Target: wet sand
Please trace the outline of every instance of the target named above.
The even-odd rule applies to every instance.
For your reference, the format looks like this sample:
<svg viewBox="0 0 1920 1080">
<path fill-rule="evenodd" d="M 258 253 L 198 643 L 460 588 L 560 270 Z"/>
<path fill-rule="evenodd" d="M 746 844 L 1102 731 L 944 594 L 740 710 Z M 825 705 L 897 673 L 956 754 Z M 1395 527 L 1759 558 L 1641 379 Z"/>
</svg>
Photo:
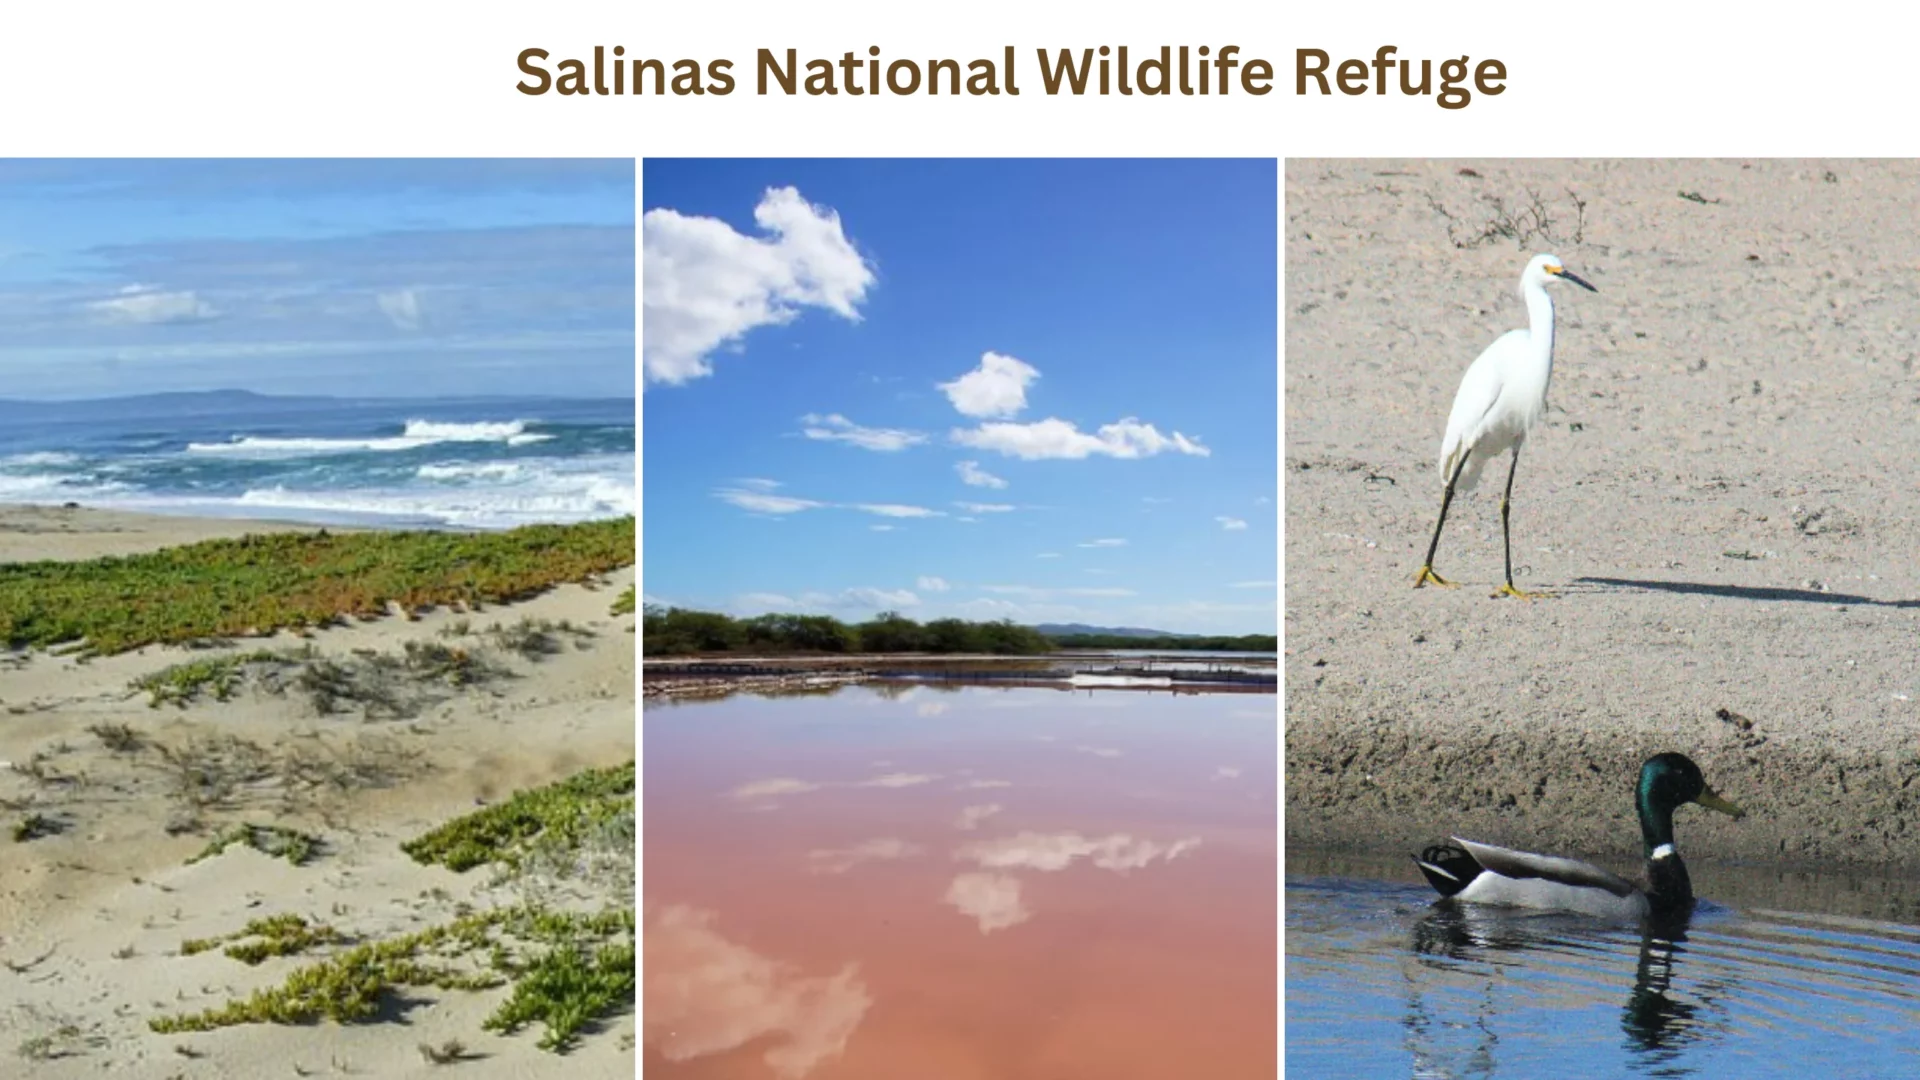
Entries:
<svg viewBox="0 0 1920 1080">
<path fill-rule="evenodd" d="M 148 1029 L 150 1017 L 206 1009 L 279 982 L 312 956 L 276 958 L 250 968 L 214 951 L 183 957 L 182 942 L 234 932 L 251 919 L 291 912 L 360 939 L 377 939 L 447 921 L 457 905 L 511 902 L 482 868 L 463 874 L 412 862 L 399 844 L 520 789 L 634 758 L 634 618 L 610 615 L 610 603 L 634 578 L 624 569 L 595 589 L 566 585 L 533 599 L 469 616 L 438 612 L 203 649 L 156 647 L 104 658 L 0 653 L 0 798 L 8 830 L 30 812 L 58 821 L 59 832 L 24 842 L 0 838 L 0 999 L 0 1054 L 37 1078 L 110 1075 L 208 1077 L 441 1075 L 418 1048 L 458 1040 L 473 1055 L 455 1069 L 463 1077 L 521 1077 L 559 1068 L 579 1077 L 630 1077 L 634 1018 L 619 1015 L 564 1060 L 536 1048 L 539 1026 L 502 1038 L 480 1028 L 505 992 L 408 991 L 409 1004 L 371 1023 L 243 1026 L 164 1036 Z M 508 674 L 479 686 L 396 687 L 424 693 L 409 716 L 368 718 L 355 708 L 322 715 L 305 697 L 245 687 L 233 699 L 154 708 L 131 681 L 176 663 L 234 652 L 311 645 L 321 657 L 343 662 L 367 651 L 394 654 L 408 642 L 452 643 L 476 651 Z M 0 512 L 7 559 L 118 554 L 260 528 L 250 523 L 47 509 Z M 219 828 L 241 821 L 296 827 L 321 839 L 321 856 L 298 867 L 240 846 L 191 864 Z M 503 651 L 485 630 L 525 619 L 567 622 L 588 631 L 542 659 Z M 130 728 L 140 748 L 114 750 L 94 729 Z"/>
<path fill-rule="evenodd" d="M 645 715 L 644 1068 L 649 1076 L 708 1078 L 1085 1078 L 1271 1076 L 1277 1048 L 1275 697 L 885 686 L 846 688 L 829 697 L 749 698 L 648 707 Z"/>
<path fill-rule="evenodd" d="M 1639 762 L 1655 751 L 1682 750 L 1700 763 L 1713 787 L 1751 811 L 1743 821 L 1683 809 L 1677 837 L 1689 860 L 1874 867 L 1899 876 L 1920 859 L 1920 522 L 1920 265 L 1910 240 L 1920 213 L 1920 162 L 1407 162 L 1289 161 L 1286 171 L 1287 842 L 1401 852 L 1455 832 L 1493 842 L 1622 861 L 1639 856 L 1630 797 Z M 1560 595 L 1534 602 L 1489 598 L 1502 573 L 1498 501 L 1507 463 L 1490 464 L 1479 489 L 1456 499 L 1435 567 L 1462 587 L 1411 589 L 1441 499 L 1436 457 L 1454 392 L 1467 365 L 1498 334 L 1526 323 L 1514 285 L 1527 257 L 1549 250 L 1600 290 L 1555 289 L 1559 320 L 1549 413 L 1524 452 L 1512 510 L 1518 583 Z M 1551 235 L 1473 242 L 1503 217 L 1529 230 L 1527 188 L 1539 191 Z"/>
<path fill-rule="evenodd" d="M 0 505 L 0 563 L 45 560 L 79 560 L 141 552 L 213 539 L 265 533 L 311 531 L 314 526 L 286 522 L 158 515 L 78 507 L 34 505 Z M 354 531 L 332 527 L 334 533 Z"/>
</svg>

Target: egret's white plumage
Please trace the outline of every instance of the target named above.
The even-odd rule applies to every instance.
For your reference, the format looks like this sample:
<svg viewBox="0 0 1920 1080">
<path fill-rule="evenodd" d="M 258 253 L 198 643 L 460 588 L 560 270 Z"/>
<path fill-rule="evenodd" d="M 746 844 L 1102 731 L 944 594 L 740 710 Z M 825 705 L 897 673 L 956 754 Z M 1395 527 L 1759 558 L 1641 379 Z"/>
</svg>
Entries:
<svg viewBox="0 0 1920 1080">
<path fill-rule="evenodd" d="M 1446 488 L 1441 515 L 1417 585 L 1430 581 L 1447 584 L 1432 572 L 1432 560 L 1453 490 L 1475 488 L 1487 461 L 1511 450 L 1516 468 L 1519 449 L 1544 413 L 1553 364 L 1554 306 L 1545 286 L 1556 280 L 1568 280 L 1592 291 L 1594 287 L 1566 270 L 1558 256 L 1543 254 L 1532 257 L 1520 277 L 1519 292 L 1528 309 L 1529 328 L 1507 332 L 1487 347 L 1467 369 L 1454 399 L 1441 449 L 1439 467 Z M 1518 594 L 1511 584 L 1510 557 L 1506 592 Z M 1507 511 L 1503 500 L 1503 531 Z"/>
</svg>

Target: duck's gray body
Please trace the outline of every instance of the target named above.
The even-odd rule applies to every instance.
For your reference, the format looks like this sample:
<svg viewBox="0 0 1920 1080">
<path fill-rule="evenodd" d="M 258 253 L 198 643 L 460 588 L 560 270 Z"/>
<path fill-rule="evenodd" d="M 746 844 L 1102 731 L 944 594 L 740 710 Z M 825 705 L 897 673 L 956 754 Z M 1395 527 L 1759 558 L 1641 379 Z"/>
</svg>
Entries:
<svg viewBox="0 0 1920 1080">
<path fill-rule="evenodd" d="M 1647 894 L 1633 883 L 1591 864 L 1567 858 L 1528 853 L 1453 837 L 1450 846 L 1429 847 L 1416 861 L 1427 878 L 1442 895 L 1463 902 L 1582 913 L 1607 918 L 1642 919 L 1653 911 Z"/>
<path fill-rule="evenodd" d="M 1517 851 L 1453 837 L 1451 843 L 1431 846 L 1413 858 L 1429 882 L 1443 897 L 1466 902 L 1574 912 L 1613 918 L 1682 917 L 1694 907 L 1690 876 L 1672 841 L 1674 809 L 1689 802 L 1738 818 L 1746 812 L 1711 790 L 1696 764 L 1681 753 L 1662 753 L 1649 758 L 1642 767 L 1634 798 L 1642 835 L 1648 886 L 1644 888 L 1590 864 L 1572 859 Z"/>
</svg>

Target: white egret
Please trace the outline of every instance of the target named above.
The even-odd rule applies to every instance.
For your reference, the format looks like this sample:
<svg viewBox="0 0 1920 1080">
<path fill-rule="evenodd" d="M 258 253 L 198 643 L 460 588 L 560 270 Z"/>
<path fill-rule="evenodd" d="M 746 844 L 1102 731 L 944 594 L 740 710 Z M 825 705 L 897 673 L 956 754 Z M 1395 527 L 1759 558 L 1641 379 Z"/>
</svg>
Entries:
<svg viewBox="0 0 1920 1080">
<path fill-rule="evenodd" d="M 1511 448 L 1512 460 L 1501 506 L 1507 582 L 1496 594 L 1530 599 L 1537 595 L 1520 591 L 1513 583 L 1509 521 L 1511 491 L 1520 451 L 1528 433 L 1544 414 L 1553 356 L 1554 310 L 1545 285 L 1563 279 L 1597 293 L 1593 285 L 1566 270 L 1558 256 L 1543 253 L 1532 258 L 1521 275 L 1519 289 L 1529 313 L 1529 329 L 1511 331 L 1498 338 L 1470 365 L 1456 394 L 1441 450 L 1440 471 L 1446 484 L 1439 516 L 1425 560 L 1414 583 L 1416 588 L 1428 583 L 1452 587 L 1433 570 L 1433 560 L 1454 491 L 1475 488 L 1485 463 Z"/>
</svg>

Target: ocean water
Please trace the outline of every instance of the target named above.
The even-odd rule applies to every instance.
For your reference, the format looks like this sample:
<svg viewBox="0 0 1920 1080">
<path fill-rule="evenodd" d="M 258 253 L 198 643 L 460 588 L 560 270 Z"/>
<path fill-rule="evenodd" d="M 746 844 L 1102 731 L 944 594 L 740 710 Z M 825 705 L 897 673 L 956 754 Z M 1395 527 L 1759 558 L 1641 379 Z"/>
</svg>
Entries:
<svg viewBox="0 0 1920 1080">
<path fill-rule="evenodd" d="M 568 523 L 633 514 L 635 477 L 634 400 L 497 399 L 439 401 L 269 397 L 242 393 L 211 393 L 52 403 L 0 402 L 0 503 L 65 504 L 160 513 L 395 527 L 497 529 L 535 523 Z"/>
</svg>

